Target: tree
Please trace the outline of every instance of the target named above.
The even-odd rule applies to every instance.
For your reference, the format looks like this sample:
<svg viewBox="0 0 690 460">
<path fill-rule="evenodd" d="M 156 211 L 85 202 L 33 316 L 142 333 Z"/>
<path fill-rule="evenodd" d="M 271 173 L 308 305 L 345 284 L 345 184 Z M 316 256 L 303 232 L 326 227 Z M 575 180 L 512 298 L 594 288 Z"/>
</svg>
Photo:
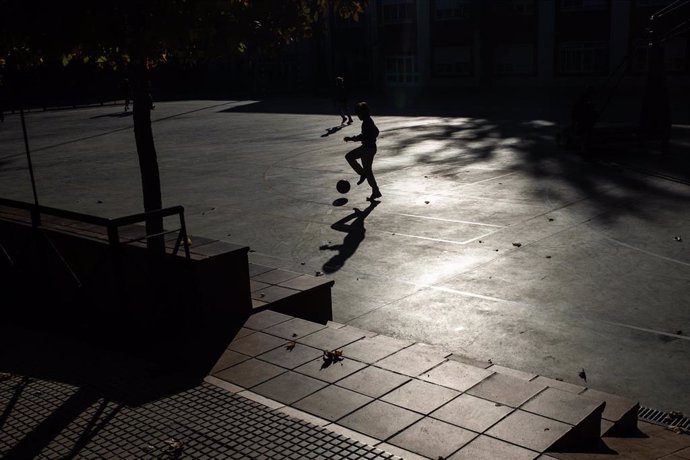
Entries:
<svg viewBox="0 0 690 460">
<path fill-rule="evenodd" d="M 217 57 L 248 53 L 257 48 L 269 52 L 278 50 L 296 40 L 310 37 L 323 23 L 322 18 L 331 10 L 345 18 L 358 20 L 368 0 L 90 0 L 0 0 L 0 64 L 11 78 L 26 70 L 56 62 L 66 65 L 75 60 L 95 66 L 127 69 L 133 95 L 133 115 L 135 139 L 140 168 L 145 212 L 162 208 L 159 172 L 150 116 L 149 70 L 171 62 L 190 63 Z M 147 234 L 160 234 L 163 230 L 162 219 L 149 219 L 146 223 Z M 149 239 L 148 248 L 158 252 L 164 251 L 164 241 L 161 237 Z"/>
</svg>

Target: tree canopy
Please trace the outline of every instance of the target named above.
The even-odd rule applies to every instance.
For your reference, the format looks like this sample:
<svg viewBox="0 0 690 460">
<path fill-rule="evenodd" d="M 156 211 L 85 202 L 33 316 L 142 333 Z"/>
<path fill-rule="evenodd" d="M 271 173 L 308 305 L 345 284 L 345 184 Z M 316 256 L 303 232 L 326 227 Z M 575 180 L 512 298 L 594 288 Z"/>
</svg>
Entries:
<svg viewBox="0 0 690 460">
<path fill-rule="evenodd" d="M 364 9 L 367 0 L 89 0 L 0 0 L 0 61 L 6 64 L 21 67 L 59 61 L 66 63 L 76 59 L 102 66 L 119 66 L 134 62 L 146 62 L 153 65 L 173 59 L 180 62 L 246 53 L 256 47 L 277 48 L 313 34 L 322 23 L 321 18 L 330 13 L 357 20 Z"/>
</svg>

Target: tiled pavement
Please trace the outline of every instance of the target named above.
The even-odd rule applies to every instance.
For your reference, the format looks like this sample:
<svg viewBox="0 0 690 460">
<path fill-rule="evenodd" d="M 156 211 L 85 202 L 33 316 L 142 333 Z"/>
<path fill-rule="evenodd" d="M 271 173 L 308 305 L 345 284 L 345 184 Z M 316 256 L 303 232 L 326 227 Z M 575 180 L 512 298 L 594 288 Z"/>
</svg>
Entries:
<svg viewBox="0 0 690 460">
<path fill-rule="evenodd" d="M 372 334 L 366 331 L 336 323 L 321 325 L 267 310 L 252 316 L 206 381 L 281 411 L 405 458 L 492 459 L 604 458 L 618 452 L 621 458 L 686 458 L 690 448 L 690 436 L 664 435 L 661 442 L 655 426 L 642 423 L 641 427 L 655 432 L 656 436 L 641 437 L 634 442 L 606 436 L 604 445 L 617 447 L 585 453 L 550 453 L 549 448 L 564 435 L 571 436 L 575 428 L 589 423 L 596 432 L 596 437 L 610 429 L 627 411 L 636 410 L 635 402 L 580 386 L 487 363 L 477 362 L 432 346 Z M 342 359 L 325 360 L 323 351 L 342 350 Z M 665 446 L 655 451 L 654 443 Z"/>
<path fill-rule="evenodd" d="M 0 386 L 0 457 L 22 459 L 36 458 L 47 459 L 69 458 L 166 459 L 184 458 L 205 459 L 211 458 L 267 460 L 276 459 L 379 460 L 400 458 L 392 454 L 364 444 L 338 433 L 295 418 L 289 415 L 206 383 L 184 392 L 135 408 L 122 406 L 102 399 L 84 390 L 69 385 L 22 378 L 15 376 L 8 379 L 6 375 Z"/>
</svg>

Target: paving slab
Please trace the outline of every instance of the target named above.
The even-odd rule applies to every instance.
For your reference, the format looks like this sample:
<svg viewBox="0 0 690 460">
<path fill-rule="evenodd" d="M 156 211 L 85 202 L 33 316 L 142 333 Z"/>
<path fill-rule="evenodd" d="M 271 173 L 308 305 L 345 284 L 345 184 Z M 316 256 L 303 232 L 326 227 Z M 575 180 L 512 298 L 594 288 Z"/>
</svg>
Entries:
<svg viewBox="0 0 690 460">
<path fill-rule="evenodd" d="M 373 363 L 380 360 L 413 344 L 414 342 L 397 339 L 383 335 L 379 335 L 372 337 L 366 337 L 345 347 L 343 351 L 344 355 L 362 362 Z"/>
<path fill-rule="evenodd" d="M 443 362 L 450 353 L 446 353 L 420 343 L 415 343 L 414 345 L 397 352 L 375 363 L 379 367 L 415 377 Z"/>
<path fill-rule="evenodd" d="M 479 368 L 455 361 L 449 360 L 420 376 L 421 379 L 451 388 L 461 392 L 466 391 L 491 376 L 493 372 L 489 370 Z"/>
<path fill-rule="evenodd" d="M 308 362 L 303 365 L 296 368 L 295 371 L 302 373 L 326 382 L 333 383 L 346 377 L 354 373 L 368 365 L 356 361 L 345 358 L 338 362 L 325 361 L 321 358 L 318 359 Z"/>
<path fill-rule="evenodd" d="M 356 330 L 338 329 L 327 327 L 302 338 L 296 339 L 301 343 L 317 348 L 328 351 L 330 351 L 343 348 L 343 347 L 364 337 L 364 334 Z"/>
<path fill-rule="evenodd" d="M 287 371 L 278 366 L 255 359 L 250 359 L 243 362 L 216 373 L 215 377 L 240 386 L 244 388 L 250 388 Z"/>
<path fill-rule="evenodd" d="M 337 386 L 329 385 L 323 389 L 293 404 L 293 407 L 330 421 L 337 421 L 348 414 L 353 412 L 372 401 L 372 398 L 363 395 Z"/>
<path fill-rule="evenodd" d="M 388 440 L 388 444 L 392 444 L 433 459 L 440 458 L 445 458 L 462 447 L 477 436 L 477 433 L 427 417 L 417 422 L 413 425 Z"/>
<path fill-rule="evenodd" d="M 289 369 L 293 369 L 322 356 L 323 352 L 317 349 L 301 344 L 296 344 L 292 347 L 289 343 L 285 346 L 279 347 L 258 356 L 258 359 Z"/>
<path fill-rule="evenodd" d="M 297 338 L 305 336 L 322 329 L 326 326 L 311 321 L 307 321 L 300 318 L 293 318 L 293 319 L 283 322 L 265 329 L 264 330 L 265 333 L 291 340 L 296 340 Z"/>
<path fill-rule="evenodd" d="M 326 384 L 323 382 L 295 372 L 288 371 L 252 388 L 252 391 L 271 399 L 289 405 L 323 388 Z"/>
<path fill-rule="evenodd" d="M 478 436 L 454 454 L 447 458 L 450 460 L 490 460 L 501 459 L 524 460 L 532 460 L 538 457 L 539 453 L 493 438 L 483 435 Z"/>
<path fill-rule="evenodd" d="M 374 398 L 378 398 L 409 381 L 411 378 L 399 374 L 372 366 L 368 366 L 360 370 L 337 382 L 337 385 L 366 395 Z"/>
<path fill-rule="evenodd" d="M 550 447 L 571 429 L 570 425 L 550 419 L 518 410 L 516 410 L 491 428 L 487 430 L 485 434 L 525 448 L 533 450 L 540 453 L 545 451 Z"/>
<path fill-rule="evenodd" d="M 524 381 L 524 380 L 507 375 L 494 373 L 467 391 L 468 394 L 503 404 L 513 407 L 518 407 L 546 388 L 546 387 L 537 383 Z"/>
<path fill-rule="evenodd" d="M 250 356 L 257 356 L 268 351 L 285 345 L 287 340 L 260 332 L 255 333 L 235 340 L 234 339 L 228 347 L 229 350 L 241 353 Z"/>
<path fill-rule="evenodd" d="M 384 441 L 411 425 L 418 420 L 422 418 L 422 415 L 416 413 L 381 401 L 376 400 L 371 403 L 354 412 L 338 421 L 338 423 L 346 427 Z"/>
<path fill-rule="evenodd" d="M 245 323 L 243 327 L 258 331 L 262 330 L 282 322 L 292 319 L 293 317 L 280 313 L 267 310 L 251 315 Z"/>
<path fill-rule="evenodd" d="M 548 388 L 521 406 L 520 409 L 529 412 L 564 422 L 573 425 L 577 425 L 600 406 L 601 402 L 594 401 L 571 393 L 554 388 Z"/>
<path fill-rule="evenodd" d="M 226 350 L 221 356 L 214 366 L 210 372 L 210 375 L 220 371 L 239 363 L 244 361 L 250 359 L 250 356 L 245 355 L 230 350 Z"/>
<path fill-rule="evenodd" d="M 575 394 L 579 394 L 583 392 L 586 388 L 586 387 L 562 381 L 543 376 L 539 376 L 532 381 L 539 384 L 554 388 L 557 388 L 563 391 L 567 391 Z"/>
<path fill-rule="evenodd" d="M 504 418 L 514 410 L 510 407 L 466 394 L 462 394 L 439 409 L 431 413 L 431 417 L 480 433 L 484 432 L 489 428 Z"/>
<path fill-rule="evenodd" d="M 416 379 L 412 379 L 407 383 L 401 386 L 382 397 L 381 400 L 408 409 L 425 414 L 428 414 L 459 395 L 460 392 Z"/>
</svg>

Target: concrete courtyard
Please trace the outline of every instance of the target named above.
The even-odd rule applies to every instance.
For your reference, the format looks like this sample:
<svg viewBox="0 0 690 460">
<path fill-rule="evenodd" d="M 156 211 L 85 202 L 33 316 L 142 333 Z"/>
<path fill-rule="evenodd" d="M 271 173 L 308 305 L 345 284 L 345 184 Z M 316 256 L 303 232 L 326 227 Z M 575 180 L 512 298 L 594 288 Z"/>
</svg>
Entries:
<svg viewBox="0 0 690 460">
<path fill-rule="evenodd" d="M 152 114 L 165 206 L 184 205 L 191 239 L 198 235 L 251 246 L 250 262 L 333 278 L 334 320 L 384 334 L 432 344 L 475 358 L 584 385 L 578 374 L 585 369 L 588 386 L 635 399 L 652 408 L 690 412 L 690 193 L 686 174 L 677 165 L 687 165 L 688 145 L 675 145 L 670 156 L 620 155 L 588 161 L 558 148 L 552 140 L 559 120 L 554 111 L 517 113 L 478 106 L 466 110 L 401 112 L 372 104 L 373 117 L 381 132 L 374 168 L 383 196 L 376 207 L 365 200 L 370 190 L 364 183 L 343 196 L 334 189 L 338 179 L 356 180 L 343 155 L 356 145 L 343 143 L 343 137 L 359 133 L 359 121 L 341 128 L 328 100 L 303 101 L 187 101 L 158 103 Z M 131 116 L 122 114 L 121 105 L 28 113 L 27 122 L 40 204 L 110 217 L 139 212 L 143 206 Z M 11 114 L 0 127 L 0 197 L 33 202 L 19 117 Z M 331 226 L 344 218 L 349 227 Z"/>
</svg>

